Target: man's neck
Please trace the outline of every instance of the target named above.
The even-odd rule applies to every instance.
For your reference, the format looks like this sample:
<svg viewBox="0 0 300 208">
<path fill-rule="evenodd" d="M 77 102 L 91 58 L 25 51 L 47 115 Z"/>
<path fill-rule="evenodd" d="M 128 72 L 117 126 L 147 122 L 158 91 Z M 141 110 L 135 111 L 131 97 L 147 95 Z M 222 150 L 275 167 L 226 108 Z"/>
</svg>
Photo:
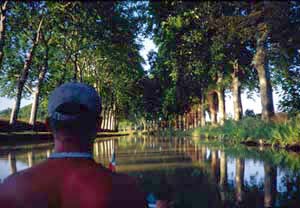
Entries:
<svg viewBox="0 0 300 208">
<path fill-rule="evenodd" d="M 82 144 L 79 142 L 59 140 L 60 139 L 55 139 L 54 142 L 55 146 L 54 148 L 55 152 L 85 152 L 92 153 L 92 150 L 91 145 L 87 144 L 89 143 Z"/>
</svg>

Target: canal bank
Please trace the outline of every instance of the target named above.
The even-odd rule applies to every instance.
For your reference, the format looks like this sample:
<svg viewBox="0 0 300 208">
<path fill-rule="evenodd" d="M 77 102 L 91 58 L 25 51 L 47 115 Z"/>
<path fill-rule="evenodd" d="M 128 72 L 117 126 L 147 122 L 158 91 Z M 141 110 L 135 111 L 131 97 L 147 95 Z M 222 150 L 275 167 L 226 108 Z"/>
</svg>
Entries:
<svg viewBox="0 0 300 208">
<path fill-rule="evenodd" d="M 204 127 L 200 127 L 183 130 L 176 130 L 172 129 L 162 130 L 150 133 L 157 135 L 169 136 L 187 136 L 209 140 L 216 140 L 227 143 L 232 144 L 243 144 L 249 146 L 256 146 L 273 147 L 283 149 L 290 151 L 300 152 L 300 117 L 299 116 L 289 120 L 285 122 L 280 123 L 276 123 L 272 122 L 268 123 L 255 118 L 246 118 L 240 121 L 235 121 L 229 120 L 225 121 L 224 125 L 208 125 Z"/>
<path fill-rule="evenodd" d="M 11 132 L 7 133 L 3 132 L 0 132 L 0 142 L 1 146 L 5 145 L 12 146 L 25 144 L 32 143 L 45 142 L 49 142 L 53 140 L 53 138 L 51 132 L 39 132 L 27 131 L 25 132 Z M 123 136 L 127 136 L 133 133 L 131 132 L 98 132 L 97 134 L 97 138 L 116 137 Z"/>
</svg>

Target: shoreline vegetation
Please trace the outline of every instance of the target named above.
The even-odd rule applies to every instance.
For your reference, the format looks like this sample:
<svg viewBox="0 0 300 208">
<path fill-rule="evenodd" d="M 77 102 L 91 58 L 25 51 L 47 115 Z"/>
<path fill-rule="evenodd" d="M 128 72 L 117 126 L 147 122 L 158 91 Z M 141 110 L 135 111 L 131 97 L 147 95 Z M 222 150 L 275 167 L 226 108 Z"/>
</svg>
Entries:
<svg viewBox="0 0 300 208">
<path fill-rule="evenodd" d="M 223 125 L 208 125 L 204 127 L 200 127 L 184 130 L 180 130 L 168 129 L 155 132 L 153 131 L 150 133 L 154 134 L 158 134 L 164 136 L 189 136 L 195 138 L 210 140 L 217 140 L 221 142 L 235 144 L 244 144 L 248 146 L 269 146 L 277 148 L 281 148 L 290 151 L 300 152 L 300 115 L 299 115 L 284 122 L 279 123 L 271 122 L 265 122 L 260 119 L 251 117 L 247 117 L 239 121 L 228 120 L 227 119 Z"/>
<path fill-rule="evenodd" d="M 158 129 L 145 131 L 121 131 L 117 132 L 113 131 L 103 131 L 97 133 L 97 138 L 120 136 L 150 134 L 162 136 L 174 136 L 179 137 L 186 136 L 194 138 L 198 138 L 206 141 L 213 142 L 215 141 L 230 144 L 243 144 L 249 146 L 267 146 L 284 149 L 289 151 L 300 152 L 300 114 L 283 122 L 266 122 L 256 117 L 246 117 L 239 121 L 226 120 L 223 125 L 207 125 L 203 127 L 199 127 L 183 130 L 171 128 L 167 128 L 163 130 Z M 8 121 L 4 120 L 0 120 L 0 143 L 9 145 L 40 141 L 48 141 L 52 139 L 52 135 L 47 129 L 44 123 L 41 122 L 33 128 L 30 124 L 21 121 L 17 123 L 14 128 L 9 128 Z"/>
</svg>

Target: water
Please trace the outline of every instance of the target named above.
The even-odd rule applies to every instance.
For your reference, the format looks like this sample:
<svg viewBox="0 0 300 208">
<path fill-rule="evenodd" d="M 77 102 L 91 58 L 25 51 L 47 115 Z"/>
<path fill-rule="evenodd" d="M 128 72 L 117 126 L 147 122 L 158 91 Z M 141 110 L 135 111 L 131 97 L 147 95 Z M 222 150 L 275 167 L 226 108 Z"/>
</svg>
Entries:
<svg viewBox="0 0 300 208">
<path fill-rule="evenodd" d="M 116 152 L 117 172 L 124 172 L 136 178 L 140 184 L 141 188 L 148 194 L 152 193 L 157 198 L 172 200 L 173 207 L 300 207 L 300 155 L 293 153 L 269 149 L 249 148 L 241 145 L 229 146 L 183 138 L 172 138 L 150 137 L 143 137 L 98 139 L 94 144 L 94 159 L 99 163 L 108 166 L 113 150 Z M 12 149 L 0 147 L 0 179 L 3 179 L 12 173 L 19 171 L 41 162 L 47 158 L 53 150 L 53 144 L 44 143 L 19 147 Z"/>
</svg>

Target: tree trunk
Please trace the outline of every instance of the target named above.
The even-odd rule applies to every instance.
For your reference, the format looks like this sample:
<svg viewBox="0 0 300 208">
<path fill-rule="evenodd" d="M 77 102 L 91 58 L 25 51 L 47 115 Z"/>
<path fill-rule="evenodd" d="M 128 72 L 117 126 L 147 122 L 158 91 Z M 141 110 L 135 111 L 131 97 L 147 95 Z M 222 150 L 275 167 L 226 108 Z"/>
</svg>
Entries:
<svg viewBox="0 0 300 208">
<path fill-rule="evenodd" d="M 239 78 L 239 67 L 237 59 L 233 65 L 233 72 L 231 76 L 232 76 L 232 89 L 233 101 L 234 113 L 233 117 L 235 121 L 239 121 L 242 117 L 243 109 L 242 110 L 241 93 L 241 84 Z"/>
<path fill-rule="evenodd" d="M 117 110 L 116 108 L 114 115 L 115 120 L 114 122 L 115 126 L 114 129 L 117 133 L 118 131 L 118 121 L 117 114 Z"/>
<path fill-rule="evenodd" d="M 40 70 L 39 76 L 38 78 L 38 82 L 36 87 L 36 91 L 34 93 L 34 99 L 32 105 L 31 113 L 29 123 L 34 126 L 35 126 L 37 115 L 37 113 L 39 105 L 39 97 L 41 88 L 46 74 L 48 70 L 48 54 L 49 50 L 48 46 L 46 46 L 45 53 L 44 61 L 44 65 Z"/>
<path fill-rule="evenodd" d="M 101 119 L 100 128 L 101 132 L 104 128 L 104 124 L 103 126 L 104 122 L 104 109 L 102 104 L 101 115 Z"/>
<path fill-rule="evenodd" d="M 198 123 L 198 109 L 196 105 L 193 110 L 193 128 L 196 128 Z"/>
<path fill-rule="evenodd" d="M 267 121 L 271 120 L 270 119 L 274 114 L 274 109 L 272 92 L 272 88 L 270 78 L 270 73 L 267 60 L 267 52 L 266 45 L 268 34 L 267 28 L 263 30 L 265 31 L 261 31 L 257 40 L 256 53 L 253 58 L 253 63 L 258 73 L 259 83 L 260 87 L 260 91 L 262 110 L 262 120 Z"/>
<path fill-rule="evenodd" d="M 189 114 L 187 111 L 186 115 L 187 127 L 187 129 L 190 129 L 191 117 L 191 111 Z"/>
<path fill-rule="evenodd" d="M 106 124 L 105 129 L 108 130 L 109 130 L 109 109 L 107 106 L 106 115 Z"/>
<path fill-rule="evenodd" d="M 142 119 L 143 131 L 146 131 L 147 129 L 147 123 L 145 119 L 143 117 Z"/>
<path fill-rule="evenodd" d="M 114 115 L 113 104 L 111 110 L 110 123 L 110 130 L 114 130 Z"/>
<path fill-rule="evenodd" d="M 183 115 L 179 115 L 179 127 L 182 131 L 184 128 Z"/>
<path fill-rule="evenodd" d="M 6 13 L 8 8 L 7 7 L 8 1 L 5 1 L 1 6 L 0 23 L 0 68 L 2 67 L 2 63 L 4 54 L 5 36 L 6 28 Z"/>
<path fill-rule="evenodd" d="M 39 97 L 40 91 L 39 87 L 37 86 L 36 90 L 32 93 L 34 94 L 33 97 L 34 95 L 33 102 L 31 108 L 31 112 L 29 122 L 29 124 L 33 125 L 33 127 L 34 127 L 36 119 L 38 105 L 39 101 Z"/>
<path fill-rule="evenodd" d="M 29 151 L 27 154 L 28 162 L 28 167 L 32 167 L 34 162 L 34 156 L 33 151 Z"/>
<path fill-rule="evenodd" d="M 77 54 L 73 55 L 75 56 L 73 62 L 74 66 L 73 79 L 74 82 L 77 82 L 78 78 L 78 74 L 79 70 L 78 69 L 78 65 Z"/>
<path fill-rule="evenodd" d="M 110 122 L 111 124 L 110 129 L 113 130 L 114 130 L 114 113 L 112 108 L 111 111 L 111 118 L 110 116 L 111 120 Z"/>
<path fill-rule="evenodd" d="M 202 96 L 200 102 L 200 115 L 201 123 L 201 127 L 204 127 L 206 125 L 205 114 L 205 106 L 204 108 L 205 102 L 204 104 L 205 100 L 204 96 Z"/>
<path fill-rule="evenodd" d="M 115 117 L 115 131 L 118 132 L 119 131 L 118 126 L 118 120 L 116 116 Z"/>
<path fill-rule="evenodd" d="M 217 114 L 215 106 L 215 97 L 214 99 L 215 92 L 210 92 L 207 97 L 209 106 L 210 116 L 211 124 L 214 125 L 217 123 Z"/>
<path fill-rule="evenodd" d="M 219 118 L 219 122 L 222 126 L 224 124 L 225 120 L 225 99 L 223 83 L 223 73 L 219 72 L 221 73 L 218 73 L 218 77 L 217 82 L 218 90 L 216 91 L 218 98 L 218 106 Z"/>
<path fill-rule="evenodd" d="M 82 64 L 84 65 L 80 67 L 78 64 L 79 75 L 80 83 L 83 83 L 83 71 L 85 67 L 85 64 Z"/>
<path fill-rule="evenodd" d="M 103 129 L 107 129 L 107 122 L 108 124 L 107 119 L 108 115 L 107 114 L 107 107 L 106 104 L 104 110 L 103 123 Z"/>
<path fill-rule="evenodd" d="M 110 127 L 110 109 L 108 106 L 107 110 L 107 114 L 105 115 L 107 115 L 106 120 L 107 118 L 107 124 L 106 129 L 108 129 L 109 131 Z"/>
<path fill-rule="evenodd" d="M 114 115 L 115 117 L 114 108 L 114 104 L 112 104 L 111 115 L 111 130 L 114 130 L 115 124 L 114 123 L 115 119 Z"/>
<path fill-rule="evenodd" d="M 183 130 L 186 130 L 187 127 L 186 122 L 187 118 L 186 120 L 186 113 L 184 113 L 183 116 Z"/>
<path fill-rule="evenodd" d="M 197 127 L 201 126 L 201 105 L 200 102 L 197 106 Z"/>
<path fill-rule="evenodd" d="M 109 121 L 108 117 L 109 119 L 109 111 L 108 100 L 106 100 L 105 105 L 104 121 L 105 121 L 104 124 L 104 129 L 108 130 Z"/>
<path fill-rule="evenodd" d="M 236 186 L 236 197 L 237 205 L 239 205 L 243 202 L 244 196 L 244 163 L 244 159 L 238 158 L 236 160 L 236 174 L 235 178 Z"/>
<path fill-rule="evenodd" d="M 114 130 L 114 112 L 112 108 L 111 107 L 110 114 L 110 130 Z"/>
<path fill-rule="evenodd" d="M 194 128 L 198 127 L 200 123 L 199 120 L 200 122 L 199 116 L 200 114 L 199 109 L 199 105 L 197 105 L 194 111 L 194 116 L 195 114 L 194 119 Z"/>
<path fill-rule="evenodd" d="M 179 116 L 177 115 L 175 115 L 175 124 L 174 129 L 177 130 L 179 129 Z"/>
<path fill-rule="evenodd" d="M 219 118 L 219 122 L 222 126 L 224 124 L 225 120 L 225 100 L 224 89 L 219 90 L 217 92 L 218 100 L 218 104 Z"/>
<path fill-rule="evenodd" d="M 264 164 L 264 170 L 265 174 L 264 181 L 264 207 L 272 207 L 275 205 L 276 193 L 276 182 L 277 172 L 276 168 L 268 164 Z"/>
<path fill-rule="evenodd" d="M 117 125 L 116 110 L 116 105 L 114 102 L 113 107 L 113 118 L 114 118 L 113 122 L 114 126 L 113 124 L 113 130 L 116 131 L 117 131 Z"/>
<path fill-rule="evenodd" d="M 109 113 L 109 130 L 113 130 L 112 125 L 113 127 L 113 113 L 112 108 L 110 108 Z"/>
<path fill-rule="evenodd" d="M 24 66 L 20 77 L 18 81 L 17 88 L 16 98 L 11 114 L 10 121 L 10 125 L 14 125 L 18 117 L 22 95 L 25 83 L 26 82 L 28 77 L 29 71 L 32 61 L 32 59 L 34 55 L 35 49 L 40 39 L 40 32 L 42 24 L 43 18 L 40 22 L 37 30 L 34 37 L 34 41 L 32 46 L 30 50 L 24 63 Z"/>
<path fill-rule="evenodd" d="M 202 163 L 203 165 L 206 160 L 207 151 L 205 146 L 202 146 L 201 149 L 201 157 L 202 161 L 201 161 Z"/>
<path fill-rule="evenodd" d="M 103 105 L 102 106 L 102 117 L 101 121 L 102 119 L 101 124 L 101 128 L 102 130 L 105 129 L 105 109 Z"/>
<path fill-rule="evenodd" d="M 182 118 L 182 130 L 185 130 L 185 126 L 186 128 L 185 123 L 186 123 L 185 120 L 185 113 L 183 113 Z"/>
</svg>

